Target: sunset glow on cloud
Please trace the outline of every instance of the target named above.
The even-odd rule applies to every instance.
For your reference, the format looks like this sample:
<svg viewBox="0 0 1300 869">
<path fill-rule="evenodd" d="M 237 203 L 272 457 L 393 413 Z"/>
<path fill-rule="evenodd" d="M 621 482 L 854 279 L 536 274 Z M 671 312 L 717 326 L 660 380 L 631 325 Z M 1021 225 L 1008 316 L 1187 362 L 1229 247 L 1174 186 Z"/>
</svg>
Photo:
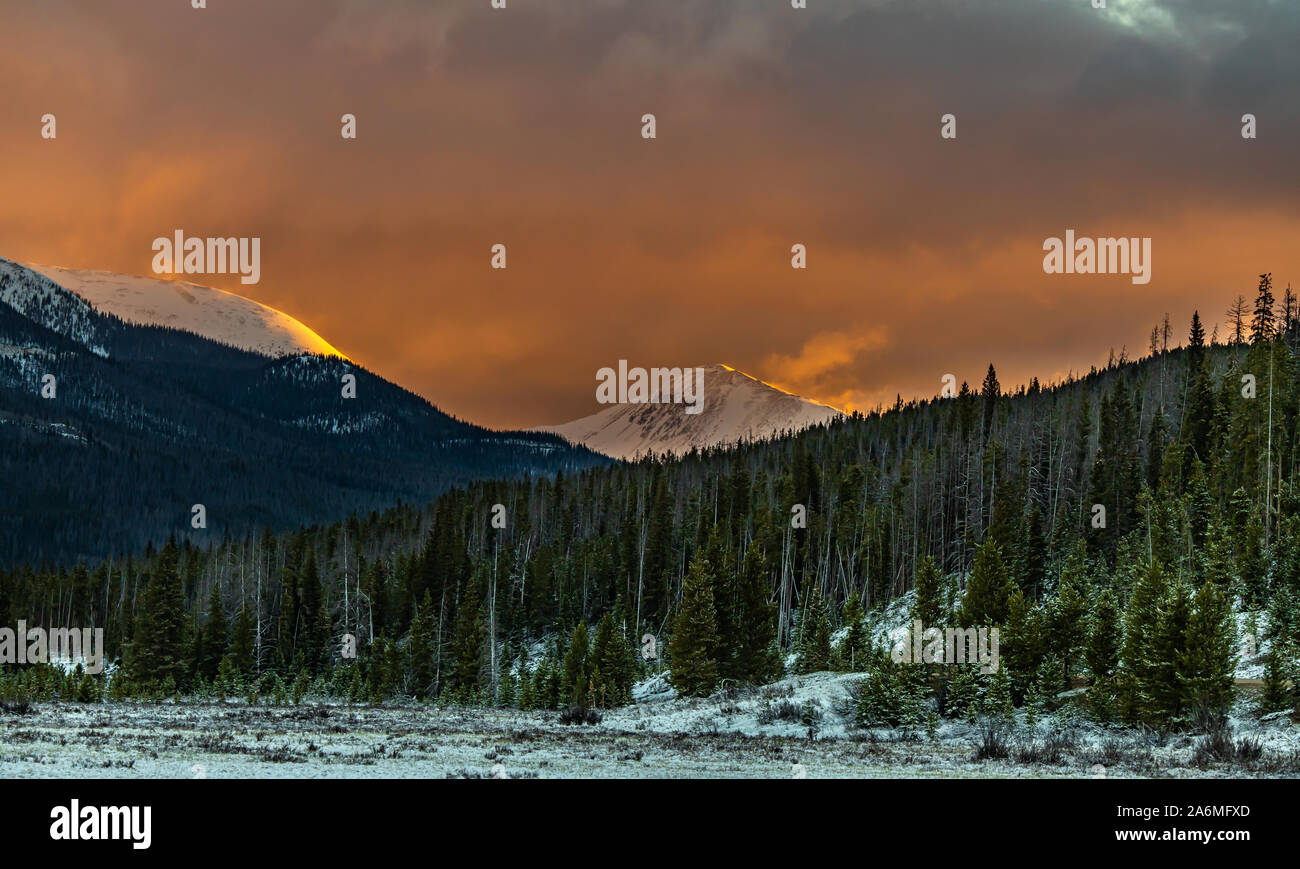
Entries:
<svg viewBox="0 0 1300 869">
<path fill-rule="evenodd" d="M 148 276 L 153 238 L 173 232 L 262 238 L 260 283 L 243 287 L 236 275 L 202 280 L 292 315 L 350 357 L 462 417 L 493 426 L 549 425 L 592 412 L 592 372 L 621 358 L 643 365 L 728 364 L 795 393 L 850 410 L 938 394 L 945 372 L 976 385 L 991 361 L 1005 386 L 1104 364 L 1108 347 L 1143 353 L 1151 326 L 1168 311 L 1181 338 L 1194 308 L 1212 329 L 1230 300 L 1271 270 L 1280 288 L 1300 282 L 1297 142 L 1300 134 L 1300 7 L 1266 0 L 1212 3 L 1112 0 L 1110 15 L 1078 2 L 819 2 L 798 13 L 778 2 L 513 0 L 505 16 L 481 3 L 229 0 L 207 9 L 200 40 L 188 4 L 65 2 L 6 7 L 0 112 L 31 123 L 0 127 L 0 178 L 9 206 L 0 217 L 0 257 Z M 1042 242 L 1065 232 L 1152 238 L 1153 280 L 1137 287 L 1124 276 L 1044 275 Z M 489 268 L 493 244 L 509 246 L 509 269 Z M 57 114 L 58 139 L 39 138 L 39 118 Z M 1240 137 L 1242 114 L 1259 117 L 1258 139 Z M 357 139 L 339 138 L 342 114 L 357 116 Z M 807 270 L 789 266 L 794 243 L 808 246 Z M 658 138 L 641 139 L 640 117 L 654 112 Z M 939 137 L 943 114 L 957 116 L 957 139 Z"/>
</svg>

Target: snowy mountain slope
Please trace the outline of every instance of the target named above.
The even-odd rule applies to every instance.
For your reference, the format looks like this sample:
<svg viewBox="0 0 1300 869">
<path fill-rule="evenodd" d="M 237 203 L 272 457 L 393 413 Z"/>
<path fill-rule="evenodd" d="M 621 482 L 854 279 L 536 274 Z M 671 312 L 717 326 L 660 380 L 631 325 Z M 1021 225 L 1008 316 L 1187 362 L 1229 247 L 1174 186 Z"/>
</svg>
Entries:
<svg viewBox="0 0 1300 869">
<path fill-rule="evenodd" d="M 590 416 L 559 425 L 539 427 L 537 431 L 552 432 L 601 453 L 623 460 L 651 454 L 682 454 L 694 449 L 732 445 L 739 441 L 759 440 L 834 420 L 844 415 L 839 410 L 778 389 L 726 365 L 704 366 L 704 406 L 701 414 L 686 414 L 683 404 L 614 404 Z"/>
<path fill-rule="evenodd" d="M 7 305 L 32 322 L 85 347 L 100 356 L 108 356 L 104 346 L 106 337 L 101 319 L 86 300 L 67 290 L 55 282 L 16 263 L 0 258 L 0 303 Z"/>
<path fill-rule="evenodd" d="M 202 546 L 210 533 L 240 535 L 300 527 L 405 502 L 425 503 L 445 490 L 480 480 L 518 479 L 580 471 L 609 461 L 551 434 L 491 431 L 450 416 L 426 400 L 338 356 L 298 354 L 273 358 L 181 329 L 125 322 L 24 266 L 0 259 L 0 490 L 0 571 L 20 563 L 68 563 L 143 548 L 174 533 Z M 206 505 L 209 527 L 195 529 L 189 522 L 194 503 Z M 349 375 L 356 390 L 346 395 L 340 386 Z"/>
<path fill-rule="evenodd" d="M 318 334 L 295 318 L 273 308 L 230 292 L 186 282 L 116 274 L 102 271 L 66 269 L 58 267 L 29 264 L 30 268 L 90 303 L 97 309 L 133 323 L 165 326 L 185 330 L 229 345 L 274 357 L 306 352 L 325 355 L 343 355 Z"/>
</svg>

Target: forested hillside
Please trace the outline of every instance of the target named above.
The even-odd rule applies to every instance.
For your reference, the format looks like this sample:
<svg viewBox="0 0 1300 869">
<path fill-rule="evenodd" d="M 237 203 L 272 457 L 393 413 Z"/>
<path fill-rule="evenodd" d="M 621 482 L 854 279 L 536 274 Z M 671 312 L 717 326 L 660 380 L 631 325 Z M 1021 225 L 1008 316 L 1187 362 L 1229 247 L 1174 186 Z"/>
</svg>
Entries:
<svg viewBox="0 0 1300 869">
<path fill-rule="evenodd" d="M 442 491 L 477 478 L 541 475 L 607 463 L 605 459 L 548 434 L 489 431 L 446 414 L 425 400 L 340 357 L 301 355 L 273 359 L 175 329 L 130 324 L 100 311 L 41 275 L 0 259 L 0 528 L 0 566 L 26 562 L 65 564 L 120 552 L 142 552 L 147 542 L 171 531 L 200 545 L 273 527 L 277 532 L 407 500 L 423 502 Z M 203 527 L 196 527 L 195 504 L 203 506 Z"/>
<path fill-rule="evenodd" d="M 1225 710 L 1234 697 L 1233 671 L 1243 646 L 1268 654 L 1262 709 L 1291 705 L 1300 594 L 1300 500 L 1297 496 L 1297 310 L 1289 288 L 1279 306 L 1264 275 L 1254 309 L 1233 321 L 1228 341 L 1208 341 L 1196 314 L 1181 348 L 1163 323 L 1142 360 L 1119 357 L 1085 376 L 1003 390 L 992 364 L 977 389 L 963 384 L 957 397 L 902 403 L 781 439 L 667 461 L 595 467 L 546 479 L 470 483 L 422 506 L 411 504 L 281 536 L 243 536 L 196 547 L 189 541 L 56 573 L 26 567 L 2 576 L 0 612 L 37 624 L 107 625 L 109 653 L 124 664 L 111 689 L 119 695 L 212 690 L 279 695 L 287 684 L 375 701 L 401 696 L 553 708 L 622 704 L 646 669 L 668 668 L 680 693 L 704 695 L 725 683 L 761 683 L 778 675 L 789 652 L 799 670 L 854 669 L 868 673 L 860 704 L 864 723 L 919 721 L 926 695 L 934 692 L 945 715 L 965 715 L 979 705 L 1051 705 L 1070 686 L 1086 685 L 1085 707 L 1100 719 L 1172 725 Z M 896 667 L 869 634 L 862 617 L 909 593 L 913 614 L 927 626 L 1000 626 L 1003 668 L 989 677 L 959 666 Z M 342 657 L 345 633 L 358 637 L 360 658 Z M 640 655 L 647 632 L 656 638 L 657 660 Z"/>
</svg>

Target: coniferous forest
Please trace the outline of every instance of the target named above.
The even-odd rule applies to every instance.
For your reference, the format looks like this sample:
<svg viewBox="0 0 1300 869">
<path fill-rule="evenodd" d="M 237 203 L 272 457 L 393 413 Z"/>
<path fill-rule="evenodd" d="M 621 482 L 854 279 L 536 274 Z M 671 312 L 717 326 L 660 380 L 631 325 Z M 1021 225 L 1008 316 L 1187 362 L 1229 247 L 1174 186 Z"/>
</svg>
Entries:
<svg viewBox="0 0 1300 869">
<path fill-rule="evenodd" d="M 630 703 L 634 684 L 660 673 L 685 697 L 771 682 L 789 671 L 860 671 L 859 724 L 920 725 L 929 720 L 1074 706 L 1096 721 L 1176 730 L 1223 718 L 1238 697 L 1238 663 L 1261 658 L 1264 676 L 1249 688 L 1261 714 L 1294 708 L 1300 625 L 1300 394 L 1296 374 L 1300 311 L 1289 287 L 1276 300 L 1271 275 L 1262 275 L 1254 305 L 1235 303 L 1226 335 L 1207 335 L 1200 313 L 1191 313 L 1184 338 L 1166 316 L 1139 359 L 1123 351 L 1085 375 L 1007 389 L 991 363 L 982 381 L 949 397 L 906 402 L 785 437 L 689 455 L 452 488 L 427 505 L 406 504 L 292 531 L 181 543 L 164 532 L 144 550 L 61 567 L 17 566 L 0 573 L 0 620 L 106 626 L 107 675 L 8 667 L 1 677 L 6 694 L 79 700 L 241 697 L 258 703 L 292 703 L 312 693 L 355 704 L 429 702 L 583 713 Z M 1000 627 L 1002 667 L 990 675 L 950 664 L 898 667 L 878 626 L 888 612 L 900 623 Z"/>
</svg>

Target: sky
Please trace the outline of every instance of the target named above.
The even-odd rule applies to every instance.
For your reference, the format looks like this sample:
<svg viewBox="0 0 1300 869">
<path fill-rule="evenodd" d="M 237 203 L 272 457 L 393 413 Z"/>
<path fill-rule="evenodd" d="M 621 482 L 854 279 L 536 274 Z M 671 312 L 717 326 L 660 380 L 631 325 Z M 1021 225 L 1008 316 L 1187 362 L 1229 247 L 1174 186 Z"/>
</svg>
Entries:
<svg viewBox="0 0 1300 869">
<path fill-rule="evenodd" d="M 1223 335 L 1226 306 L 1271 271 L 1278 294 L 1300 274 L 1300 2 L 1274 0 L 1076 0 L 809 0 L 804 10 L 782 0 L 511 0 L 500 10 L 484 0 L 212 0 L 196 11 L 187 0 L 0 0 L 6 47 L 0 58 L 0 256 L 19 261 L 150 275 L 153 238 L 172 235 L 261 237 L 261 283 L 251 287 L 223 274 L 197 280 L 277 307 L 303 321 L 351 358 L 462 418 L 499 428 L 559 423 L 595 411 L 596 371 L 624 359 L 644 367 L 725 363 L 797 393 L 850 410 L 938 394 L 946 373 L 977 386 L 992 362 L 1004 387 L 1104 365 L 1111 351 L 1145 354 L 1151 329 L 1168 311 L 1180 342 L 1194 309 Z M 1137 286 L 1125 275 L 1046 275 L 1042 243 L 1070 229 L 1080 236 L 1151 237 L 1152 281 Z M 506 244 L 507 269 L 491 269 L 491 247 Z M 342 114 L 357 116 L 356 140 L 340 136 Z M 57 116 L 57 139 L 40 137 L 43 114 Z M 807 246 L 807 269 L 791 268 L 793 244 Z M 1257 139 L 1241 137 L 1244 113 L 1257 116 Z M 956 116 L 956 139 L 941 137 L 941 116 Z M 643 114 L 656 115 L 656 139 L 642 138 Z"/>
</svg>

